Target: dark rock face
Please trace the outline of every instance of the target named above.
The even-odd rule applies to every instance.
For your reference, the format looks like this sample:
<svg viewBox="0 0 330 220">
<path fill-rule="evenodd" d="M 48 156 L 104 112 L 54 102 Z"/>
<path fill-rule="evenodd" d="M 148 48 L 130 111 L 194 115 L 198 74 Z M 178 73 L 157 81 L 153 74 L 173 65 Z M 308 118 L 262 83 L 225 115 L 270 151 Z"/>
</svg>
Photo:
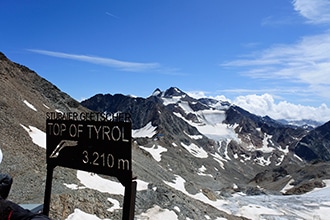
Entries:
<svg viewBox="0 0 330 220">
<path fill-rule="evenodd" d="M 257 116 L 248 112 L 241 108 L 236 106 L 232 106 L 227 110 L 226 114 L 227 116 L 225 122 L 229 124 L 237 124 L 241 125 L 238 128 L 240 131 L 239 133 L 243 135 L 248 135 L 250 139 L 254 141 L 253 145 L 259 146 L 261 145 L 264 137 L 264 133 L 272 135 L 271 139 L 273 143 L 274 147 L 279 147 L 284 148 L 288 145 L 290 149 L 294 147 L 298 140 L 300 140 L 308 132 L 305 128 L 291 126 L 282 124 L 268 117 L 269 116 L 263 117 Z"/>
<path fill-rule="evenodd" d="M 262 172 L 257 174 L 252 180 L 253 182 L 254 180 L 257 184 L 265 181 L 266 180 L 270 182 L 274 182 L 288 175 L 289 174 L 285 168 L 281 167 L 277 168 L 276 168 L 270 171 L 268 170 L 266 170 Z"/>
<path fill-rule="evenodd" d="M 311 131 L 305 136 L 300 140 L 295 149 L 295 153 L 299 156 L 307 161 L 319 160 L 326 161 L 330 161 L 330 122 L 328 122 L 323 125 Z"/>
</svg>

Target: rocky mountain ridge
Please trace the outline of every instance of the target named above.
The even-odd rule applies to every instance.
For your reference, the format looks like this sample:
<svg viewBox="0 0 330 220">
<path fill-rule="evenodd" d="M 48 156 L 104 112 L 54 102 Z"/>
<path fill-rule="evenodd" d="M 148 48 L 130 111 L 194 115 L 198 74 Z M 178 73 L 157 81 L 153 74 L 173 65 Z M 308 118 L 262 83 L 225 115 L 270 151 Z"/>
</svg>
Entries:
<svg viewBox="0 0 330 220">
<path fill-rule="evenodd" d="M 311 161 L 299 157 L 299 147 L 304 139 L 309 133 L 313 134 L 310 128 L 300 127 L 281 123 L 268 117 L 261 117 L 250 113 L 239 107 L 226 102 L 210 99 L 194 99 L 177 88 L 173 87 L 165 91 L 157 89 L 146 99 L 121 95 L 99 94 L 82 102 L 82 105 L 95 111 L 106 112 L 129 112 L 133 117 L 133 128 L 140 128 L 149 123 L 156 128 L 154 138 L 161 138 L 162 146 L 188 146 L 192 144 L 199 147 L 194 151 L 205 151 L 212 154 L 214 158 L 221 158 L 220 166 L 226 168 L 221 172 L 230 174 L 235 179 L 240 179 L 245 184 L 254 182 L 252 176 L 261 176 L 266 171 L 278 177 L 270 181 L 274 184 L 269 184 L 269 179 L 265 178 L 264 185 L 260 178 L 257 182 L 270 191 L 279 190 L 289 180 L 285 177 L 294 175 L 296 169 Z M 314 160 L 327 161 L 326 156 L 314 157 Z M 238 170 L 245 166 L 243 174 Z M 321 150 L 327 156 L 327 151 Z M 243 177 L 246 173 L 245 183 Z M 234 181 L 230 179 L 227 184 Z M 330 132 L 325 129 L 325 134 Z M 315 140 L 318 144 L 321 140 Z M 201 138 L 190 138 L 197 136 Z M 238 176 L 234 177 L 236 172 Z"/>
<path fill-rule="evenodd" d="M 211 145 L 235 145 L 237 143 L 247 151 L 265 151 L 262 153 L 272 152 L 276 150 L 283 151 L 287 148 L 292 150 L 300 139 L 309 132 L 307 129 L 299 127 L 282 124 L 268 117 L 262 117 L 254 115 L 237 106 L 228 103 L 210 99 L 203 99 L 197 100 L 189 96 L 177 88 L 171 88 L 163 92 L 158 89 L 152 95 L 146 99 L 126 96 L 118 94 L 114 95 L 107 94 L 103 95 L 99 94 L 89 99 L 82 102 L 82 105 L 95 111 L 106 112 L 129 112 L 133 117 L 133 129 L 141 128 L 150 122 L 153 126 L 157 127 L 157 133 L 163 135 L 169 133 L 165 138 L 169 140 L 176 139 L 174 135 L 181 137 L 192 135 L 201 135 L 209 140 Z M 207 143 L 204 142 L 200 144 L 204 148 L 208 148 Z M 223 129 L 214 132 L 206 129 Z"/>
</svg>

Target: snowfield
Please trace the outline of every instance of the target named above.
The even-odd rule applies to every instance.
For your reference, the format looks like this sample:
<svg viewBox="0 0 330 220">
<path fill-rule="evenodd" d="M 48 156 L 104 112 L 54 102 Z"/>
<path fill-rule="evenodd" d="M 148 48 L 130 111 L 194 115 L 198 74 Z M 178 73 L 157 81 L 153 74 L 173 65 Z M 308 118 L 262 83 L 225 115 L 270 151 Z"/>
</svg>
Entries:
<svg viewBox="0 0 330 220">
<path fill-rule="evenodd" d="M 285 219 L 300 219 L 313 220 L 317 219 L 326 220 L 330 212 L 330 180 L 325 181 L 327 187 L 325 187 L 303 195 L 285 196 L 268 195 L 250 196 L 240 193 L 234 194 L 234 196 L 220 200 L 212 201 L 208 199 L 205 195 L 200 192 L 194 195 L 187 192 L 184 186 L 185 180 L 180 176 L 176 174 L 176 180 L 173 182 L 164 181 L 165 184 L 197 200 L 201 201 L 229 214 L 245 217 L 251 219 L 274 219 L 278 220 Z M 78 171 L 78 177 L 84 186 L 103 192 L 107 192 L 113 194 L 123 194 L 123 187 L 118 183 L 108 180 L 104 180 L 100 177 L 83 171 Z M 181 211 L 177 209 L 173 210 L 163 209 L 156 205 L 140 215 L 136 216 L 136 219 L 141 220 L 169 219 L 173 220 L 178 219 L 177 212 Z M 78 209 L 67 218 L 67 220 L 86 219 L 93 219 L 98 220 L 97 216 L 85 213 Z M 148 183 L 142 181 L 138 181 L 138 190 L 143 190 L 147 188 Z M 108 211 L 123 208 L 118 206 L 119 203 L 110 198 L 110 201 L 116 205 L 113 207 L 109 207 Z M 217 218 L 219 220 L 225 218 Z"/>
<path fill-rule="evenodd" d="M 327 187 L 325 187 L 303 195 L 283 196 L 270 195 L 248 196 L 239 192 L 232 197 L 221 200 L 213 201 L 210 200 L 200 192 L 200 193 L 193 195 L 187 192 L 184 186 L 185 180 L 177 174 L 175 183 L 163 181 L 166 184 L 197 200 L 199 200 L 216 208 L 227 213 L 252 219 L 273 219 L 277 220 L 284 219 L 301 219 L 312 220 L 319 219 L 324 220 L 329 219 L 330 207 L 330 180 L 325 181 Z"/>
</svg>

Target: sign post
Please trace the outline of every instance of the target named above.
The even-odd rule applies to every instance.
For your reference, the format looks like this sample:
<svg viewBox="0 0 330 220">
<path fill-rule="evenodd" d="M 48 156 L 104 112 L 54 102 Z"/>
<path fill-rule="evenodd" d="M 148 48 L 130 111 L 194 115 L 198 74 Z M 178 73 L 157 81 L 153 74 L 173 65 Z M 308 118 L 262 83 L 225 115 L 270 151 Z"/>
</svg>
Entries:
<svg viewBox="0 0 330 220">
<path fill-rule="evenodd" d="M 47 176 L 43 211 L 45 215 L 49 215 L 50 201 L 53 171 L 56 166 L 60 166 L 80 170 L 117 177 L 117 178 L 125 188 L 123 211 L 122 220 L 133 220 L 134 214 L 136 183 L 133 179 L 132 170 L 131 129 L 131 119 L 129 114 L 125 113 L 108 114 L 96 113 L 81 113 L 71 112 L 66 114 L 55 112 L 47 112 L 46 129 L 46 136 Z"/>
</svg>

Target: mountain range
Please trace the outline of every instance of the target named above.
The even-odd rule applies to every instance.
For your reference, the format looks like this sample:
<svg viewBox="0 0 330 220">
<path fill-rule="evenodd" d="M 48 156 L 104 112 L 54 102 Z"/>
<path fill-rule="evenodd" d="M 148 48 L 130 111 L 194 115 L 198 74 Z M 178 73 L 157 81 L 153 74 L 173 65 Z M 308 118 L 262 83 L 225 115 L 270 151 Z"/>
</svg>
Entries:
<svg viewBox="0 0 330 220">
<path fill-rule="evenodd" d="M 43 203 L 46 174 L 45 112 L 128 112 L 132 118 L 132 133 L 133 173 L 137 176 L 138 184 L 135 213 L 137 219 L 152 219 L 153 212 L 167 214 L 175 219 L 245 219 L 255 215 L 264 220 L 267 213 L 248 214 L 229 204 L 237 195 L 258 196 L 272 195 L 286 197 L 305 194 L 317 188 L 325 187 L 330 175 L 330 121 L 317 127 L 293 125 L 253 114 L 229 102 L 206 98 L 195 99 L 174 86 L 164 91 L 157 89 L 147 98 L 135 97 L 119 94 L 98 94 L 80 103 L 28 68 L 9 60 L 4 54 L 0 53 L 0 87 L 2 94 L 0 100 L 0 148 L 2 152 L 1 172 L 8 173 L 15 179 L 9 199 L 19 203 Z M 114 178 L 59 167 L 55 169 L 50 215 L 55 219 L 65 219 L 80 212 L 92 214 L 101 218 L 120 219 L 123 196 L 122 188 Z M 291 210 L 280 214 L 289 217 L 305 218 L 298 213 Z"/>
</svg>

